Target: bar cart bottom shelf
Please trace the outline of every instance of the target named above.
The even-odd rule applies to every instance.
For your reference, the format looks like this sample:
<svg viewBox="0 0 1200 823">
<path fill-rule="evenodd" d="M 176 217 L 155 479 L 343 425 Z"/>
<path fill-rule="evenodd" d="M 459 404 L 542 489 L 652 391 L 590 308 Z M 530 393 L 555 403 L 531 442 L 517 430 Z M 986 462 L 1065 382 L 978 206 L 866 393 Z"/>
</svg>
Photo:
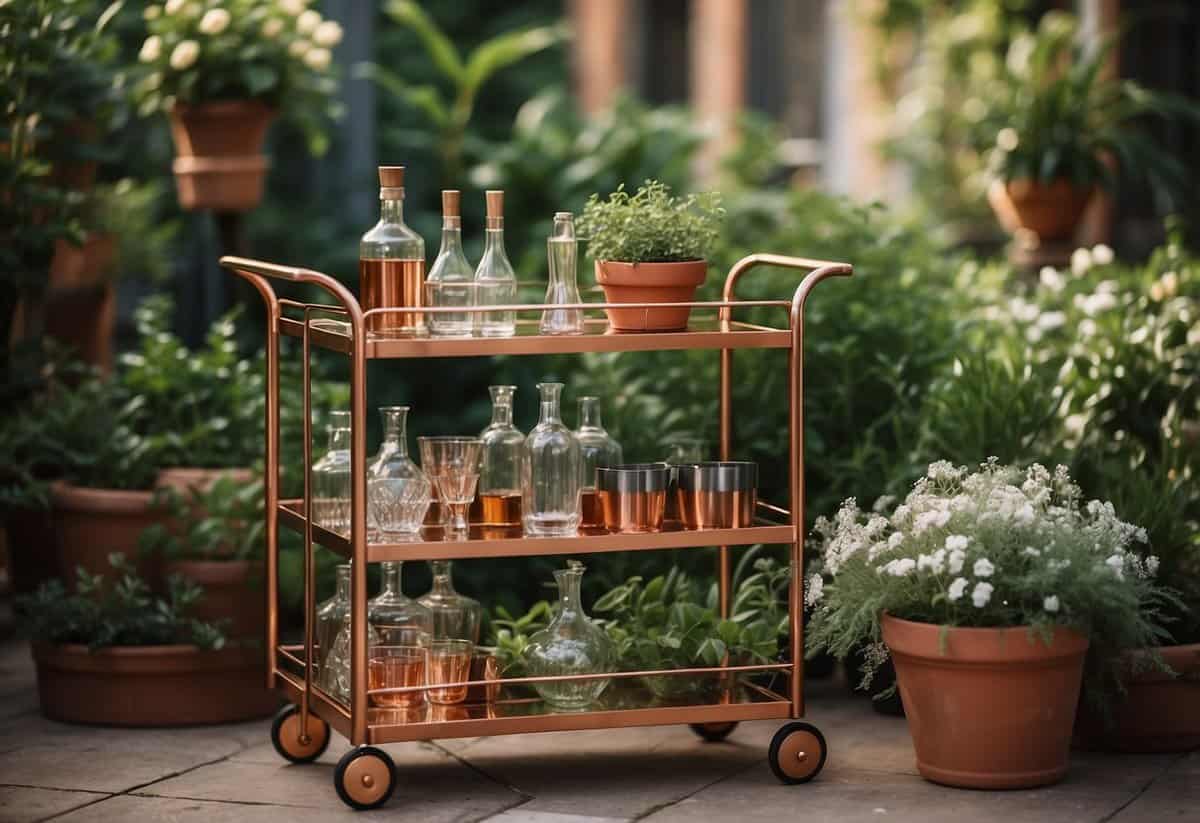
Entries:
<svg viewBox="0 0 1200 823">
<path fill-rule="evenodd" d="M 642 686 L 629 682 L 613 682 L 597 704 L 585 711 L 563 712 L 553 710 L 526 691 L 504 688 L 493 702 L 450 705 L 425 704 L 409 708 L 370 708 L 366 744 L 353 748 L 343 756 L 334 772 L 335 788 L 340 798 L 353 809 L 371 809 L 383 805 L 392 795 L 397 778 L 393 761 L 378 745 L 397 742 L 551 731 L 564 731 L 675 724 L 686 725 L 707 742 L 722 742 L 742 720 L 790 719 L 792 705 L 786 697 L 749 681 L 706 699 L 660 701 Z M 313 762 L 325 752 L 333 731 L 348 732 L 347 716 L 342 708 L 322 695 L 311 703 L 306 736 L 301 736 L 300 711 L 297 705 L 288 705 L 279 713 L 271 730 L 271 741 L 281 757 L 293 763 Z M 793 720 L 778 729 L 767 753 L 772 772 L 785 784 L 805 783 L 817 776 L 827 760 L 827 743 L 818 728 L 806 722 Z M 299 704 L 302 684 L 285 675 L 280 678 L 283 693 Z"/>
</svg>

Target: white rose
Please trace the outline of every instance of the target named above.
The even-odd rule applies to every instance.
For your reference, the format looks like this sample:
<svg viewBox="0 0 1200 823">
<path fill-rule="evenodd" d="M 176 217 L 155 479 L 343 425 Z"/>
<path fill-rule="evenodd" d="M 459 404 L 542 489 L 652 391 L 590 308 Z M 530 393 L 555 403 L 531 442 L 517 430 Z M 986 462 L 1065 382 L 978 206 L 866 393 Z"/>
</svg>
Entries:
<svg viewBox="0 0 1200 823">
<path fill-rule="evenodd" d="M 1054 595 L 1045 597 L 1044 602 L 1044 610 L 1051 613 L 1057 613 L 1060 609 L 1060 602 L 1058 597 Z"/>
<path fill-rule="evenodd" d="M 284 25 L 283 20 L 276 18 L 270 18 L 264 21 L 261 30 L 263 35 L 268 38 L 275 38 L 283 31 Z"/>
<path fill-rule="evenodd" d="M 317 12 L 313 10 L 306 10 L 297 18 L 297 27 L 298 31 L 304 34 L 309 34 L 316 30 L 322 21 L 321 15 Z"/>
<path fill-rule="evenodd" d="M 198 24 L 198 28 L 200 32 L 208 35 L 215 35 L 224 31 L 229 25 L 231 19 L 230 14 L 227 10 L 220 8 L 213 8 L 206 12 Z"/>
<path fill-rule="evenodd" d="M 166 0 L 164 7 L 164 12 L 168 15 L 173 15 L 179 12 L 184 7 L 186 0 Z"/>
<path fill-rule="evenodd" d="M 172 52 L 169 60 L 171 67 L 177 71 L 183 71 L 194 65 L 198 58 L 200 50 L 199 44 L 192 40 L 184 40 L 175 47 Z"/>
<path fill-rule="evenodd" d="M 982 608 L 990 602 L 991 596 L 994 589 L 991 583 L 981 582 L 974 587 L 972 594 L 972 599 L 973 605 L 977 608 Z"/>
<path fill-rule="evenodd" d="M 955 602 L 963 597 L 968 581 L 964 578 L 958 577 L 949 585 L 947 596 L 950 601 Z"/>
<path fill-rule="evenodd" d="M 162 14 L 162 8 L 156 5 L 149 5 L 143 11 L 143 19 L 149 21 L 157 19 Z"/>
<path fill-rule="evenodd" d="M 950 551 L 961 551 L 966 549 L 970 543 L 970 538 L 964 535 L 948 535 L 945 541 L 944 548 Z"/>
<path fill-rule="evenodd" d="M 343 37 L 343 31 L 341 26 L 335 21 L 324 21 L 319 24 L 313 32 L 312 37 L 314 43 L 320 46 L 327 47 L 335 46 L 340 43 Z"/>
<path fill-rule="evenodd" d="M 1054 292 L 1059 292 L 1065 287 L 1065 280 L 1055 267 L 1049 266 L 1043 266 L 1039 272 L 1039 279 L 1042 285 Z"/>
<path fill-rule="evenodd" d="M 1112 263 L 1115 257 L 1113 250 L 1108 246 L 1104 244 L 1097 244 L 1091 251 L 1092 260 L 1097 265 L 1103 266 Z"/>
<path fill-rule="evenodd" d="M 1093 263 L 1091 252 L 1086 248 L 1078 248 L 1071 254 L 1070 265 L 1072 273 L 1077 277 L 1081 276 L 1087 272 L 1091 267 Z"/>
<path fill-rule="evenodd" d="M 954 574 L 958 574 L 962 569 L 965 559 L 965 552 L 959 549 L 954 549 L 950 551 L 948 562 L 949 571 Z"/>
<path fill-rule="evenodd" d="M 985 558 L 981 558 L 974 563 L 973 570 L 973 574 L 977 577 L 989 577 L 995 572 L 995 567 L 990 561 Z"/>
<path fill-rule="evenodd" d="M 146 63 L 156 61 L 161 56 L 162 50 L 162 42 L 160 36 L 154 35 L 146 39 L 139 53 L 139 61 Z"/>
<path fill-rule="evenodd" d="M 303 57 L 304 62 L 311 68 L 315 70 L 323 70 L 328 68 L 331 62 L 332 55 L 328 49 L 322 48 L 311 48 Z"/>
<path fill-rule="evenodd" d="M 305 4 L 304 0 L 278 0 L 277 5 L 282 11 L 294 17 L 299 15 L 305 10 Z"/>
</svg>

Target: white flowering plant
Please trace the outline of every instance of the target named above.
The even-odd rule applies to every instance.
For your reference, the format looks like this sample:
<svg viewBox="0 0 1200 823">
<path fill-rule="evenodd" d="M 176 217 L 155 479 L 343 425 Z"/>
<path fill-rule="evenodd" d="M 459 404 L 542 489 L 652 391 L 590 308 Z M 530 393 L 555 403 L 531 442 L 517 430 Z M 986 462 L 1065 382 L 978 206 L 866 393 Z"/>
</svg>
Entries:
<svg viewBox="0 0 1200 823">
<path fill-rule="evenodd" d="M 1117 681 L 1120 651 L 1153 647 L 1165 635 L 1158 614 L 1175 596 L 1154 582 L 1159 560 L 1132 551 L 1147 536 L 1142 529 L 1119 519 L 1110 502 L 1086 501 L 1063 465 L 1051 472 L 1037 463 L 1024 470 L 991 460 L 973 471 L 944 461 L 932 463 L 903 502 L 890 511 L 862 512 L 853 499 L 846 501 L 833 519 L 820 518 L 814 529 L 821 552 L 821 571 L 809 578 L 805 603 L 813 610 L 807 634 L 807 655 L 825 651 L 842 658 L 863 644 L 867 645 L 864 688 L 888 655 L 880 640 L 882 615 L 947 627 L 1027 627 L 1048 642 L 1057 625 L 1079 630 L 1091 639 L 1089 694 L 1105 695 Z"/>
<path fill-rule="evenodd" d="M 336 21 L 326 20 L 305 0 L 170 0 L 147 6 L 143 13 L 148 33 L 138 56 L 144 72 L 137 89 L 143 115 L 183 104 L 255 100 L 284 113 L 304 129 L 314 152 L 324 151 L 326 143 L 322 128 L 326 118 L 340 115 L 340 106 L 333 100 L 337 87 L 332 49 L 342 40 L 343 30 Z"/>
</svg>

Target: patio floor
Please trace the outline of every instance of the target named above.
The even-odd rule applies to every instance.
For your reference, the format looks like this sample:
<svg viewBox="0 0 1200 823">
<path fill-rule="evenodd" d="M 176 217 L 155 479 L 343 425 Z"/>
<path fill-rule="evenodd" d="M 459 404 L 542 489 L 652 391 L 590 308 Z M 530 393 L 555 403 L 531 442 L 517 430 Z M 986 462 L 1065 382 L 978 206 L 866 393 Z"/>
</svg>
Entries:
<svg viewBox="0 0 1200 823">
<path fill-rule="evenodd" d="M 397 821 L 494 821 L 498 823 L 610 823 L 626 820 L 758 823 L 789 821 L 1023 821 L 1111 821 L 1118 823 L 1200 820 L 1200 754 L 1124 756 L 1076 754 L 1069 777 L 1059 786 L 1034 791 L 978 792 L 939 787 L 917 777 L 905 721 L 876 714 L 864 698 L 850 697 L 838 681 L 816 681 L 809 686 L 809 717 L 829 740 L 830 756 L 824 772 L 810 785 L 780 786 L 766 764 L 766 748 L 778 722 L 743 723 L 724 744 L 704 744 L 683 727 L 516 736 L 388 746 L 400 773 L 396 793 L 384 809 L 365 815 Z M 347 746 L 337 738 L 317 765 L 285 766 L 268 742 L 269 720 L 223 727 L 142 731 L 70 726 L 45 720 L 38 712 L 33 670 L 26 644 L 11 639 L 0 646 L 0 821 L 172 821 L 205 823 L 294 820 L 306 810 L 317 810 L 321 821 L 364 819 L 341 804 L 330 781 L 334 764 Z"/>
</svg>

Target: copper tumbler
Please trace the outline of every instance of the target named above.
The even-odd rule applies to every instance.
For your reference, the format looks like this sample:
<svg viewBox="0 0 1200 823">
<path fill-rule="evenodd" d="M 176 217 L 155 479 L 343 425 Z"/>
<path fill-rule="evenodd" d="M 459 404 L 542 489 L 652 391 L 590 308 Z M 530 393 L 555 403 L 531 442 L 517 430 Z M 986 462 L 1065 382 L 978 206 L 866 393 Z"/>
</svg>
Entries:
<svg viewBox="0 0 1200 823">
<path fill-rule="evenodd" d="M 669 478 L 669 467 L 664 463 L 642 463 L 596 468 L 596 492 L 605 528 L 612 532 L 629 533 L 661 532 L 663 524 Z"/>
<path fill-rule="evenodd" d="M 677 466 L 677 499 L 681 519 L 685 527 L 691 529 L 724 528 L 741 528 L 753 525 L 756 498 L 757 464 L 752 462 L 718 461 Z"/>
</svg>

